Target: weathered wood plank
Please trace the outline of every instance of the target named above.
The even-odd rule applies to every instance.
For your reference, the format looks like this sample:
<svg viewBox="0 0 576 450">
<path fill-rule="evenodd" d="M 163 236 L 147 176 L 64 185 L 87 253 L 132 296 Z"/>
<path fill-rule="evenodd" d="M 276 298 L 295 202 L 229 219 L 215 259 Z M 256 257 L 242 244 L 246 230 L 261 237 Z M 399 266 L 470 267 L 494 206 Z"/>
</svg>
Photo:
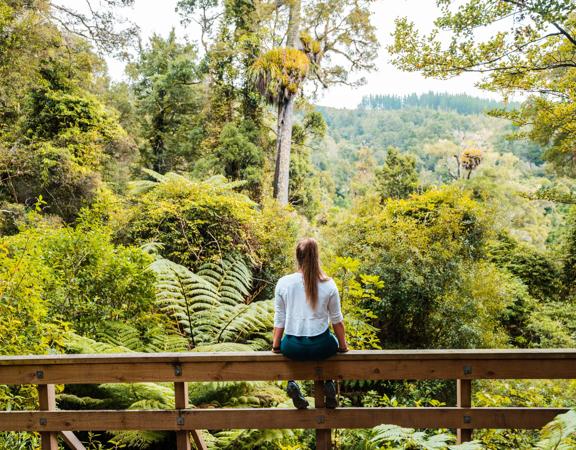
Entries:
<svg viewBox="0 0 576 450">
<path fill-rule="evenodd" d="M 546 408 L 448 408 L 360 408 L 314 409 L 302 410 L 269 408 L 247 409 L 242 408 L 212 409 L 195 409 L 179 411 L 52 411 L 0 412 L 0 431 L 31 431 L 50 432 L 62 430 L 92 431 L 113 430 L 158 430 L 177 431 L 202 429 L 253 428 L 257 429 L 286 428 L 330 429 L 339 428 L 368 428 L 384 423 L 417 428 L 458 428 L 533 429 L 540 428 L 566 409 Z M 177 420 L 179 416 L 184 418 L 180 425 Z M 41 418 L 45 419 L 44 424 L 39 423 Z M 469 416 L 469 420 L 465 420 L 465 416 Z"/>
<path fill-rule="evenodd" d="M 47 365 L 107 363 L 117 364 L 122 363 L 147 362 L 151 361 L 172 363 L 193 362 L 265 362 L 287 360 L 281 355 L 263 351 L 261 352 L 199 352 L 165 353 L 92 354 L 74 355 L 52 355 L 0 356 L 0 365 L 35 365 L 42 364 Z M 331 361 L 366 361 L 407 360 L 411 359 L 422 360 L 430 359 L 434 360 L 445 359 L 458 360 L 477 359 L 495 359 L 499 360 L 512 359 L 569 359 L 576 360 L 576 349 L 441 349 L 437 350 L 386 350 L 352 351 L 345 354 L 339 354 L 329 359 Z"/>
<path fill-rule="evenodd" d="M 115 363 L 105 360 L 83 364 L 19 365 L 0 365 L 0 384 L 36 384 L 40 383 L 63 384 L 87 384 L 145 382 L 226 381 L 304 380 L 334 379 L 339 380 L 395 380 L 404 379 L 413 380 L 438 379 L 576 379 L 576 361 L 564 358 L 530 359 L 472 359 L 450 359 L 366 360 L 361 363 L 354 360 L 330 359 L 318 362 L 301 362 L 278 358 L 259 362 L 244 361 L 216 362 L 201 361 L 176 363 L 160 362 L 150 359 L 128 363 Z"/>
</svg>

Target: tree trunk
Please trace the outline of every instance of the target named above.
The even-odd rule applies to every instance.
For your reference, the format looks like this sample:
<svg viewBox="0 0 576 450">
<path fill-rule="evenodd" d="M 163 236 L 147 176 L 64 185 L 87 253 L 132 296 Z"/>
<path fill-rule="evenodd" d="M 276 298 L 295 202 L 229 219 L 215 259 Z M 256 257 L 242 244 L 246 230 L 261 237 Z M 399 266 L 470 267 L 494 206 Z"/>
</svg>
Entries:
<svg viewBox="0 0 576 450">
<path fill-rule="evenodd" d="M 276 161 L 274 181 L 274 197 L 278 200 L 281 205 L 288 205 L 290 159 L 293 122 L 293 108 L 295 96 L 291 95 L 288 99 L 281 103 L 278 108 L 277 136 L 276 151 Z"/>
<path fill-rule="evenodd" d="M 276 161 L 274 181 L 274 196 L 281 205 L 287 205 L 289 194 L 289 175 L 291 144 L 293 124 L 293 110 L 295 98 L 295 93 L 285 100 L 282 100 L 278 107 L 277 132 L 276 155 Z M 299 35 L 301 16 L 301 0 L 289 0 L 289 21 L 287 31 L 287 36 L 286 47 L 297 47 Z"/>
<path fill-rule="evenodd" d="M 290 4 L 289 17 L 289 21 L 287 31 L 287 38 L 286 47 L 297 47 L 298 45 L 299 33 L 301 17 L 301 0 L 292 0 L 288 3 Z"/>
</svg>

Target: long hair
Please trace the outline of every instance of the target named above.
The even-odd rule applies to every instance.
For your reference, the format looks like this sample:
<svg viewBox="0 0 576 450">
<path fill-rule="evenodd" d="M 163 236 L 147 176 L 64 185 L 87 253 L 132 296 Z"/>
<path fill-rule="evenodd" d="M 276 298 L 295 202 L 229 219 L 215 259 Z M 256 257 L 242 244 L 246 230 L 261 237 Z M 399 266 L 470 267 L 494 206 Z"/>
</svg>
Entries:
<svg viewBox="0 0 576 450">
<path fill-rule="evenodd" d="M 299 241 L 296 248 L 296 259 L 298 264 L 298 268 L 302 271 L 306 296 L 306 300 L 313 309 L 315 309 L 318 301 L 318 281 L 326 281 L 329 279 L 323 271 L 320 266 L 319 252 L 318 245 L 315 239 L 311 238 L 306 238 Z"/>
</svg>

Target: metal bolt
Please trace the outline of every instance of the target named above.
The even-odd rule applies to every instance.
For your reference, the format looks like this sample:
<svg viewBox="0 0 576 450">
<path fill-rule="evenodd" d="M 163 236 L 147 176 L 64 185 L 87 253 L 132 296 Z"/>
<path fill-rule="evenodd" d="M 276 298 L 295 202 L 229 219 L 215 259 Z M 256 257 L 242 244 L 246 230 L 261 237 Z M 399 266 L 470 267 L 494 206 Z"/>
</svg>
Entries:
<svg viewBox="0 0 576 450">
<path fill-rule="evenodd" d="M 317 416 L 317 422 L 318 424 L 322 424 L 325 423 L 325 416 Z"/>
<path fill-rule="evenodd" d="M 174 369 L 176 377 L 177 376 L 182 376 L 182 368 L 180 364 L 176 364 Z"/>
<path fill-rule="evenodd" d="M 472 419 L 470 415 L 464 415 L 463 418 L 464 423 L 469 424 L 472 422 Z"/>
<path fill-rule="evenodd" d="M 177 419 L 177 425 L 182 426 L 184 425 L 184 417 L 182 416 L 178 416 Z"/>
<path fill-rule="evenodd" d="M 463 371 L 464 375 L 471 375 L 472 373 L 472 367 L 470 366 L 464 366 Z"/>
<path fill-rule="evenodd" d="M 40 418 L 39 421 L 40 425 L 44 426 L 47 425 L 47 419 L 45 418 Z"/>
<path fill-rule="evenodd" d="M 40 370 L 37 370 L 35 374 L 37 379 L 43 379 L 44 377 L 44 371 Z"/>
</svg>

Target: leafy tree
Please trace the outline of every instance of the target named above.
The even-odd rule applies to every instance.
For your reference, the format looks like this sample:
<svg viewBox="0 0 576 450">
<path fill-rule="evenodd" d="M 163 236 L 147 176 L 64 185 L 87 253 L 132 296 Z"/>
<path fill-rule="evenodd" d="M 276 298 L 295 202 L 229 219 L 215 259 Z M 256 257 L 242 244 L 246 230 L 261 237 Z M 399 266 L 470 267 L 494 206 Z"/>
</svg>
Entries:
<svg viewBox="0 0 576 450">
<path fill-rule="evenodd" d="M 484 246 L 490 233 L 490 221 L 479 205 L 457 187 L 429 191 L 406 200 L 390 200 L 381 206 L 379 198 L 369 197 L 360 202 L 335 225 L 329 223 L 327 227 L 334 227 L 332 240 L 335 246 L 337 255 L 358 258 L 362 263 L 360 270 L 364 273 L 378 276 L 384 283 L 384 287 L 376 290 L 376 295 L 382 299 L 372 306 L 378 319 L 373 322 L 381 330 L 380 339 L 384 347 L 459 347 L 501 345 L 506 339 L 503 328 L 499 323 L 499 317 L 513 300 L 518 283 L 505 273 L 483 260 Z M 450 323 L 446 323 L 445 316 L 451 317 Z"/>
<path fill-rule="evenodd" d="M 418 189 L 418 175 L 416 171 L 416 159 L 411 155 L 401 155 L 397 149 L 391 147 L 388 150 L 386 159 L 383 166 L 376 173 L 376 189 L 383 200 L 389 198 L 396 199 L 406 198 Z"/>
<path fill-rule="evenodd" d="M 245 80 L 252 78 L 268 101 L 278 107 L 276 142 L 276 162 L 274 192 L 282 204 L 288 204 L 289 170 L 294 101 L 301 91 L 300 86 L 309 74 L 323 87 L 335 83 L 349 83 L 348 76 L 351 72 L 372 67 L 371 62 L 375 58 L 377 45 L 373 27 L 370 23 L 369 1 L 351 2 L 344 0 L 317 2 L 299 1 L 255 4 L 248 7 L 242 2 L 226 2 L 220 9 L 222 18 L 220 32 L 211 48 L 215 52 L 208 52 L 210 59 L 219 62 L 215 76 L 221 88 L 227 87 L 226 103 L 230 104 L 235 95 L 231 79 L 240 78 L 240 84 L 246 87 Z M 220 2 L 201 2 L 180 0 L 179 7 L 187 19 L 200 21 L 206 33 L 217 21 Z M 255 112 L 259 98 L 247 95 L 243 89 L 243 106 Z M 329 59 L 332 54 L 341 54 L 343 63 L 338 64 Z M 235 71 L 233 61 L 240 59 L 244 70 Z M 230 33 L 236 33 L 240 45 L 234 45 Z M 238 55 L 232 54 L 236 48 Z"/>
<path fill-rule="evenodd" d="M 201 78 L 196 62 L 196 47 L 191 44 L 180 44 L 173 29 L 165 40 L 157 35 L 152 36 L 148 46 L 140 53 L 138 61 L 129 67 L 136 99 L 136 112 L 140 118 L 140 132 L 144 140 L 141 151 L 146 165 L 160 173 L 189 167 L 193 158 L 198 156 L 198 149 L 201 132 L 201 125 L 198 120 L 202 105 L 202 90 L 199 85 Z"/>
<path fill-rule="evenodd" d="M 425 76 L 446 78 L 466 72 L 479 72 L 487 75 L 481 84 L 483 88 L 501 91 L 506 94 L 517 91 L 528 94 L 530 98 L 515 112 L 499 114 L 513 119 L 516 125 L 524 126 L 525 130 L 521 135 L 527 136 L 540 144 L 548 147 L 545 157 L 554 162 L 560 171 L 573 170 L 573 151 L 575 136 L 573 121 L 575 100 L 572 87 L 576 68 L 573 56 L 576 46 L 576 36 L 573 31 L 576 7 L 571 0 L 540 1 L 536 0 L 469 0 L 455 7 L 449 0 L 436 0 L 441 12 L 430 35 L 423 36 L 406 17 L 396 20 L 395 40 L 389 49 L 396 57 L 395 64 L 403 70 L 423 72 Z M 482 27 L 495 27 L 489 38 L 479 36 L 477 32 Z M 447 42 L 442 40 L 447 35 Z"/>
<path fill-rule="evenodd" d="M 217 261 L 230 254 L 242 254 L 256 266 L 259 280 L 257 292 L 268 292 L 271 282 L 291 265 L 292 247 L 296 238 L 293 219 L 286 213 L 270 207 L 266 204 L 260 210 L 249 197 L 235 191 L 241 186 L 241 182 L 228 182 L 220 176 L 203 181 L 195 181 L 173 173 L 162 175 L 148 171 L 155 181 L 145 180 L 133 183 L 133 205 L 124 223 L 120 225 L 117 235 L 122 242 L 140 245 L 152 243 L 161 243 L 165 257 L 194 271 L 205 262 Z"/>
</svg>

